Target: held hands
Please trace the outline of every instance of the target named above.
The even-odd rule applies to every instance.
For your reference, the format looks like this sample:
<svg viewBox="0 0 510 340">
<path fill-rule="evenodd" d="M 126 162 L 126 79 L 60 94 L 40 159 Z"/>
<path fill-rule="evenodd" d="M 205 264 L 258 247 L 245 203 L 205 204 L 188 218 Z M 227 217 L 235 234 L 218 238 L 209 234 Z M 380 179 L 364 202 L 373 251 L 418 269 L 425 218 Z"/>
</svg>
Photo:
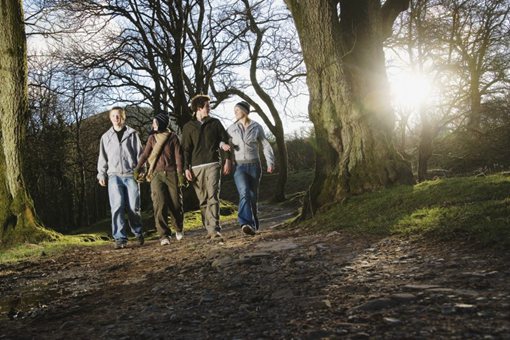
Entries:
<svg viewBox="0 0 510 340">
<path fill-rule="evenodd" d="M 138 183 L 142 183 L 144 180 L 144 174 L 140 172 L 140 170 L 135 168 L 133 174 L 134 180 L 138 182 Z"/>
<path fill-rule="evenodd" d="M 224 143 L 223 145 L 222 143 L 221 149 L 226 152 L 232 151 L 231 150 L 231 146 L 228 144 Z"/>
<path fill-rule="evenodd" d="M 190 182 L 192 182 L 194 177 L 192 171 L 188 169 L 185 170 L 185 175 L 186 179 Z"/>
<path fill-rule="evenodd" d="M 182 188 L 183 187 L 185 187 L 187 183 L 186 182 L 185 176 L 182 173 L 178 172 L 177 174 L 178 182 L 178 186 Z"/>
</svg>

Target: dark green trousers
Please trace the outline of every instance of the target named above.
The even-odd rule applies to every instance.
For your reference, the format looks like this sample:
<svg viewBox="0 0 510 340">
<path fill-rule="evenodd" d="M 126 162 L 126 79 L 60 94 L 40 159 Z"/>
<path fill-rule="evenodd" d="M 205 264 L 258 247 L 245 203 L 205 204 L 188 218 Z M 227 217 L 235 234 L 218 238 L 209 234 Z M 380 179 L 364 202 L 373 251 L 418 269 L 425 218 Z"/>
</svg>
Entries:
<svg viewBox="0 0 510 340">
<path fill-rule="evenodd" d="M 178 185 L 177 172 L 158 171 L 154 173 L 153 179 L 151 181 L 151 195 L 153 203 L 155 224 L 157 230 L 160 237 L 169 236 L 172 234 L 168 226 L 169 211 L 173 222 L 176 232 L 182 232 L 183 228 L 183 210 L 182 193 L 181 189 Z"/>
</svg>

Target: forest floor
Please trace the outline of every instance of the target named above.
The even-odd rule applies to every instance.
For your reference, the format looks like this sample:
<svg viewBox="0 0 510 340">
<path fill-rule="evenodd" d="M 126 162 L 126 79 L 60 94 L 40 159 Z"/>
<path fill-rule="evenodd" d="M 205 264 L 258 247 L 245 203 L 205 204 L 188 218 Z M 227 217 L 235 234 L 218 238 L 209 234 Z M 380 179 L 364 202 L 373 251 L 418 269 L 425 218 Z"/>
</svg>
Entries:
<svg viewBox="0 0 510 340">
<path fill-rule="evenodd" d="M 296 212 L 291 208 L 263 205 L 262 231 L 253 237 L 243 235 L 236 225 L 225 225 L 223 243 L 206 240 L 204 229 L 187 232 L 183 240 L 162 247 L 155 239 L 142 246 L 131 243 L 127 249 L 114 250 L 112 246 L 74 247 L 57 254 L 0 266 L 0 339 L 28 338 L 47 339 L 95 339 L 99 338 L 142 339 L 268 339 L 404 338 L 425 339 L 453 338 L 510 339 L 510 254 L 477 246 L 467 241 L 432 241 L 428 238 L 399 235 L 365 235 L 347 230 L 321 231 L 281 225 Z"/>
</svg>

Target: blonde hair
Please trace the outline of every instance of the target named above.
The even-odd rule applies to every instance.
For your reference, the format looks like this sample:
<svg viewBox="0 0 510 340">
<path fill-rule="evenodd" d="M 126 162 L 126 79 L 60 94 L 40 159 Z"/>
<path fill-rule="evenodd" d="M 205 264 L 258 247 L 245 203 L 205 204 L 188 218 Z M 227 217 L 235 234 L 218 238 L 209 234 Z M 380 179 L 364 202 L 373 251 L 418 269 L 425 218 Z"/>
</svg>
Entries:
<svg viewBox="0 0 510 340">
<path fill-rule="evenodd" d="M 121 116 L 123 120 L 126 120 L 126 114 L 125 109 L 119 106 L 114 106 L 116 107 L 112 107 L 109 112 L 109 116 L 111 116 L 112 111 L 118 110 L 119 111 Z"/>
</svg>

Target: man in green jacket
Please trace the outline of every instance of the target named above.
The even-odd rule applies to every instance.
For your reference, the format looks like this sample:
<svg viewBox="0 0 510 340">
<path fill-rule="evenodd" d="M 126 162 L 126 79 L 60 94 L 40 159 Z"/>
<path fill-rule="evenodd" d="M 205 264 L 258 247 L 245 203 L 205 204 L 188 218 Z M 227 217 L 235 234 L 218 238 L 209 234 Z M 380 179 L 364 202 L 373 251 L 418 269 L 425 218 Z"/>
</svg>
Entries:
<svg viewBox="0 0 510 340">
<path fill-rule="evenodd" d="M 185 124 L 183 128 L 182 141 L 184 156 L 184 166 L 186 179 L 192 183 L 199 200 L 202 217 L 202 222 L 206 229 L 208 238 L 222 240 L 220 221 L 220 213 L 219 200 L 221 172 L 221 160 L 220 149 L 226 153 L 226 159 L 223 169 L 223 174 L 228 175 L 231 170 L 229 136 L 219 120 L 209 116 L 210 110 L 210 97 L 206 95 L 196 95 L 191 102 L 191 107 L 196 119 Z"/>
</svg>

